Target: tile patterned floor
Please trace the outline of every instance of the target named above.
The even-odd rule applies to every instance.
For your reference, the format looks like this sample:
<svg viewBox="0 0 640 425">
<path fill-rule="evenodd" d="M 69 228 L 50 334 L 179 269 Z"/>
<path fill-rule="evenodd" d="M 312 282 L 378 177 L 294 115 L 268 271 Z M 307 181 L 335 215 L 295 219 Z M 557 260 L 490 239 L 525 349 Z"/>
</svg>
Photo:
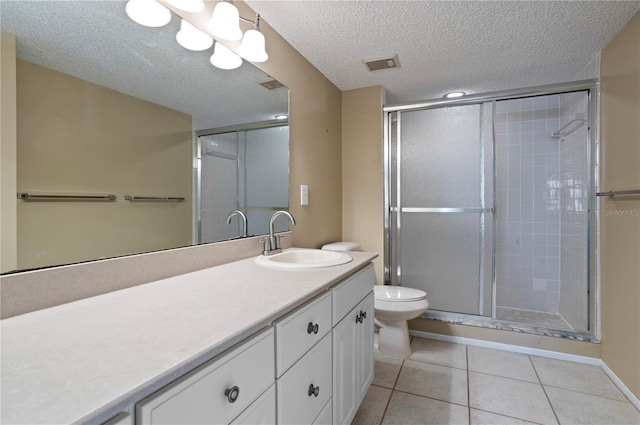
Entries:
<svg viewBox="0 0 640 425">
<path fill-rule="evenodd" d="M 541 312 L 526 310 L 514 309 L 503 307 L 496 307 L 496 319 L 505 321 L 532 325 L 534 326 L 552 329 L 569 330 L 573 329 L 565 320 L 561 315 L 557 314 Z"/>
<path fill-rule="evenodd" d="M 375 379 L 351 425 L 404 424 L 483 424 L 492 425 L 531 424 L 580 424 L 585 425 L 640 424 L 640 413 L 599 367 L 498 350 L 413 337 L 411 358 L 405 360 L 389 359 L 375 353 Z"/>
</svg>

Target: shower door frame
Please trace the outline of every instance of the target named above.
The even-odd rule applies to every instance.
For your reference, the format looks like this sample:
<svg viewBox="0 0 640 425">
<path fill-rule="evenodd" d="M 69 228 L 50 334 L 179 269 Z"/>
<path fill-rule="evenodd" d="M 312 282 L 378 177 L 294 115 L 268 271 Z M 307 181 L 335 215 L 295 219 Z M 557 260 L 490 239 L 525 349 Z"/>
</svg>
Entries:
<svg viewBox="0 0 640 425">
<path fill-rule="evenodd" d="M 589 209 L 587 223 L 587 292 L 589 301 L 587 310 L 588 332 L 574 331 L 566 331 L 561 335 L 588 341 L 600 341 L 599 300 L 599 288 L 597 274 L 597 203 L 596 190 L 598 186 L 598 128 L 599 82 L 597 78 L 563 83 L 470 95 L 452 99 L 436 99 L 393 105 L 383 106 L 383 175 L 384 197 L 384 239 L 383 243 L 384 253 L 384 285 L 391 285 L 391 201 L 391 172 L 392 168 L 391 157 L 392 128 L 390 124 L 391 114 L 455 106 L 493 103 L 492 125 L 493 163 L 493 208 L 497 207 L 495 187 L 497 171 L 495 157 L 495 101 L 552 95 L 582 91 L 587 91 L 588 100 L 587 159 L 589 168 L 588 199 Z M 508 329 L 517 329 L 525 332 L 530 331 L 536 333 L 540 332 L 540 328 L 521 324 L 496 320 L 496 278 L 495 261 L 496 239 L 496 214 L 493 214 L 493 232 L 492 313 L 491 317 L 451 312 L 428 312 L 423 315 L 447 322 L 456 323 L 468 322 L 477 326 L 487 326 Z M 397 262 L 400 262 L 401 255 L 399 252 Z"/>
</svg>

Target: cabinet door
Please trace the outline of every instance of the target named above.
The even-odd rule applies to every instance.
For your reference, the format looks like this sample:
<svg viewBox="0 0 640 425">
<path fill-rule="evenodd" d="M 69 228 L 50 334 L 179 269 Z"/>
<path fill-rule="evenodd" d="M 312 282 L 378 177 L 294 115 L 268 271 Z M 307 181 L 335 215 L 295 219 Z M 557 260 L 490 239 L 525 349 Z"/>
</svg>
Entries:
<svg viewBox="0 0 640 425">
<path fill-rule="evenodd" d="M 374 358 L 373 360 L 374 344 L 373 340 L 374 332 L 374 294 L 370 293 L 357 307 L 358 311 L 362 313 L 363 320 L 357 325 L 358 345 L 359 354 L 356 356 L 359 363 L 358 372 L 359 400 L 360 404 L 365 396 L 373 379 L 374 367 Z"/>
<path fill-rule="evenodd" d="M 358 353 L 357 346 L 359 342 L 358 336 L 359 324 L 356 320 L 360 311 L 355 307 L 338 324 L 333 330 L 333 421 L 334 425 L 343 424 L 348 424 L 354 416 L 359 406 L 358 365 Z"/>
<path fill-rule="evenodd" d="M 333 425 L 332 418 L 332 400 L 330 399 L 320 413 L 313 423 L 313 425 Z"/>
</svg>

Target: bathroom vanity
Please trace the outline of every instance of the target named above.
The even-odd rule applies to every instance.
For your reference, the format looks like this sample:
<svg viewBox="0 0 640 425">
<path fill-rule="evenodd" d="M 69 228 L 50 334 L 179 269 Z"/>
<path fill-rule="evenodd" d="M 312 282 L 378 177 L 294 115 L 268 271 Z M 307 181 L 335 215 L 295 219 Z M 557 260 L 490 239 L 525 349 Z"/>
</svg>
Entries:
<svg viewBox="0 0 640 425">
<path fill-rule="evenodd" d="M 353 262 L 337 266 L 303 270 L 283 270 L 259 266 L 251 258 L 2 320 L 2 423 L 107 423 L 111 424 L 218 423 L 254 424 L 259 423 L 331 424 L 351 422 L 373 378 L 373 286 L 375 279 L 371 261 L 377 254 L 352 252 Z"/>
</svg>

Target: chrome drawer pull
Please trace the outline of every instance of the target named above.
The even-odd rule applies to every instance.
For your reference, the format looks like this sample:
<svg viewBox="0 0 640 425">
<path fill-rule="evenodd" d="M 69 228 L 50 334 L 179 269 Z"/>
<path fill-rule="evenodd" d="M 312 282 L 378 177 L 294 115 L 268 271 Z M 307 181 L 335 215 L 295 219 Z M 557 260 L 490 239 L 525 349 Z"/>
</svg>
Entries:
<svg viewBox="0 0 640 425">
<path fill-rule="evenodd" d="M 308 396 L 311 397 L 312 395 L 316 397 L 318 397 L 319 393 L 319 386 L 315 386 L 315 388 L 313 384 L 310 384 L 308 391 Z"/>
<path fill-rule="evenodd" d="M 230 403 L 232 403 L 236 402 L 239 396 L 239 387 L 235 386 L 231 387 L 233 388 L 227 389 L 225 391 L 225 395 Z"/>
<path fill-rule="evenodd" d="M 309 322 L 307 329 L 307 333 L 310 334 L 312 333 L 317 334 L 319 330 L 319 325 L 317 324 L 314 325 L 312 322 Z"/>
</svg>

